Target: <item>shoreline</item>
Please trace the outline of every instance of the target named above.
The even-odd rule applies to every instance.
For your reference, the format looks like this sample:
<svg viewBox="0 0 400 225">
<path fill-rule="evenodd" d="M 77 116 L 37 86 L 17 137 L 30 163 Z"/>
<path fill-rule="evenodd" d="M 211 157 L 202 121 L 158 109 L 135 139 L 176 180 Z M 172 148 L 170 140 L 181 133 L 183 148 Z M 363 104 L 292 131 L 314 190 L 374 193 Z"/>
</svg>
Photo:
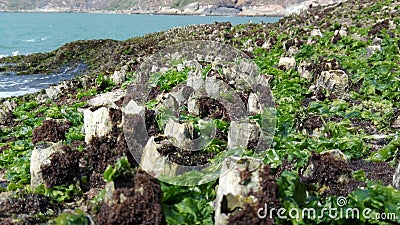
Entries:
<svg viewBox="0 0 400 225">
<path fill-rule="evenodd" d="M 0 10 L 0 13 L 76 13 L 99 14 L 104 14 L 135 15 L 157 15 L 180 16 L 209 16 L 232 17 L 284 17 L 289 15 L 293 13 L 276 13 L 270 12 L 272 13 L 256 14 L 223 14 L 203 13 L 205 14 L 197 13 L 171 13 L 165 12 L 167 13 L 161 12 L 128 12 L 120 10 L 116 11 L 106 10 Z"/>
<path fill-rule="evenodd" d="M 298 14 L 310 8 L 318 6 L 324 6 L 335 5 L 348 0 L 307 0 L 302 2 L 286 6 L 279 4 L 257 5 L 247 5 L 225 6 L 216 4 L 203 4 L 196 2 L 177 8 L 169 6 L 159 6 L 151 8 L 137 6 L 126 9 L 94 8 L 83 7 L 45 6 L 41 8 L 21 9 L 9 9 L 5 7 L 0 8 L 0 12 L 30 12 L 53 13 L 77 13 L 110 14 L 129 14 L 162 15 L 183 15 L 206 16 L 223 16 L 246 17 L 284 17 L 293 14 Z"/>
</svg>

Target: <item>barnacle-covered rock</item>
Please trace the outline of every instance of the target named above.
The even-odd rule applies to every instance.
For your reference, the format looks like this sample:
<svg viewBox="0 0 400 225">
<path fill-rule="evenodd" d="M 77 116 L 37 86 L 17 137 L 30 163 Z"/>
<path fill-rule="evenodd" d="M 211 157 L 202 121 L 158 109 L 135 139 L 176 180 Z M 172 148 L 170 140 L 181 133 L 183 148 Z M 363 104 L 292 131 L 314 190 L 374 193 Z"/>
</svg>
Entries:
<svg viewBox="0 0 400 225">
<path fill-rule="evenodd" d="M 349 85 L 349 79 L 347 74 L 342 70 L 331 70 L 329 71 L 323 71 L 318 78 L 315 87 L 317 92 L 322 91 L 326 91 L 328 95 L 333 96 L 338 98 L 342 98 L 345 97 L 346 92 Z"/>
</svg>

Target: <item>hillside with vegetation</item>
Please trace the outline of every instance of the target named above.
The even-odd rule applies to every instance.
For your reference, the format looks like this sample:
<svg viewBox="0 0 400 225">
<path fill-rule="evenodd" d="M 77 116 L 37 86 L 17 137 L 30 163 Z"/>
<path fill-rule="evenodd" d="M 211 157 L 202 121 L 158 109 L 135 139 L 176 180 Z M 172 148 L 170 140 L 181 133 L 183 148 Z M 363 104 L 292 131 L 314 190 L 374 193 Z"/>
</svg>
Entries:
<svg viewBox="0 0 400 225">
<path fill-rule="evenodd" d="M 290 15 L 273 24 L 245 24 L 233 26 L 227 22 L 176 28 L 122 41 L 108 40 L 79 41 L 67 44 L 51 52 L 0 58 L 0 72 L 16 72 L 20 74 L 48 74 L 57 72 L 66 66 L 85 64 L 88 68 L 78 77 L 34 94 L 0 99 L 0 224 L 222 224 L 217 218 L 224 217 L 227 224 L 400 224 L 400 137 L 400 4 L 395 1 L 350 0 L 339 4 L 311 7 L 298 14 Z M 124 134 L 125 108 L 139 90 L 133 88 L 141 79 L 140 68 L 150 56 L 175 44 L 202 40 L 219 42 L 241 50 L 260 70 L 264 81 L 268 83 L 276 106 L 276 123 L 273 139 L 259 166 L 240 170 L 238 183 L 220 183 L 224 177 L 202 185 L 178 186 L 156 179 L 140 169 L 132 154 L 129 141 Z M 167 122 L 157 107 L 175 88 L 185 84 L 191 70 L 181 65 L 173 65 L 162 73 L 152 74 L 158 77 L 149 97 L 143 106 L 148 130 L 162 148 L 156 150 L 170 160 L 195 165 L 224 158 L 227 144 L 227 130 L 233 125 L 220 103 L 207 99 L 203 101 L 201 116 L 192 114 L 185 108 L 182 120 L 197 124 L 201 117 L 208 117 L 214 120 L 219 131 L 217 137 L 206 150 L 192 155 L 180 149 L 166 146 L 161 132 Z M 223 195 L 221 205 L 214 205 L 220 189 L 248 187 L 247 185 L 257 185 L 244 195 Z M 345 210 L 357 209 L 370 215 L 357 218 L 333 217 L 326 208 Z M 212 63 L 203 67 L 202 78 L 226 81 L 223 69 L 214 68 Z M 290 218 L 290 211 L 315 208 L 319 216 L 313 218 Z M 256 214 L 266 205 L 286 210 L 279 216 L 275 212 L 269 217 L 263 218 Z M 242 158 L 256 155 L 255 145 L 250 141 L 242 150 Z M 242 101 L 249 103 L 250 94 L 244 90 L 238 92 Z M 256 125 L 263 117 L 255 113 L 251 118 Z M 230 87 L 237 88 L 238 83 L 229 83 Z"/>
<path fill-rule="evenodd" d="M 28 0 L 2 0 L 0 3 L 0 11 L 28 11 L 51 12 L 97 12 L 120 13 L 161 14 L 177 14 L 202 15 L 285 15 L 298 9 L 307 6 L 312 3 L 321 3 L 323 4 L 337 1 L 323 0 L 313 1 L 291 0 L 282 1 L 270 0 L 253 1 L 249 0 L 238 0 L 240 1 L 224 0 L 215 1 L 207 0 L 118 0 L 109 1 L 101 0 L 87 1 L 89 0 L 73 1 L 51 0 L 42 0 L 38 1 Z"/>
</svg>

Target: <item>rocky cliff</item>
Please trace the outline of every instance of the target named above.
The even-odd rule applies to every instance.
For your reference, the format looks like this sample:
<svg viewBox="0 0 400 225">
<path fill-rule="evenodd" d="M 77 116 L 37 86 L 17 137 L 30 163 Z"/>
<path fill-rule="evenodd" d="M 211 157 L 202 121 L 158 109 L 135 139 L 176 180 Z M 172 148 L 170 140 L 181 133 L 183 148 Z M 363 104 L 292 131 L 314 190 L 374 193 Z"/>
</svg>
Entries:
<svg viewBox="0 0 400 225">
<path fill-rule="evenodd" d="M 166 1 L 157 0 L 153 1 L 149 0 L 129 0 L 125 1 L 119 0 L 108 1 L 104 0 L 96 0 L 92 1 L 84 0 L 77 1 L 69 0 L 64 1 L 58 0 L 42 0 L 38 1 L 26 0 L 10 1 L 12 0 L 0 0 L 0 10 L 5 11 L 30 11 L 53 12 L 97 12 L 118 13 L 157 14 L 177 14 L 200 15 L 228 15 L 251 16 L 286 15 L 312 4 L 324 4 L 337 2 L 342 0 L 288 0 L 284 1 L 268 0 L 255 1 L 247 0 L 221 0 L 217 1 L 205 0 L 164 0 Z"/>
</svg>

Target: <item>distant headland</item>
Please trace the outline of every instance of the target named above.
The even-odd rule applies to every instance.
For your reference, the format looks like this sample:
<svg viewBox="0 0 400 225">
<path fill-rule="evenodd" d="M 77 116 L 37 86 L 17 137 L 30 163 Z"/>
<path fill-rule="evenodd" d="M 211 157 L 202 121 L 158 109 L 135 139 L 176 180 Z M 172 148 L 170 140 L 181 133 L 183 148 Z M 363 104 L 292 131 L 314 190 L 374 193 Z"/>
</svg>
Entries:
<svg viewBox="0 0 400 225">
<path fill-rule="evenodd" d="M 298 11 L 311 5 L 321 5 L 340 2 L 344 0 L 287 0 L 283 1 L 271 0 L 261 0 L 257 1 L 251 0 L 221 0 L 217 1 L 205 0 L 146 0 L 139 1 L 129 0 L 124 0 L 108 1 L 104 0 L 84 1 L 42 0 L 43 1 L 25 0 L 17 1 L 5 0 L 0 2 L 0 11 L 13 12 L 77 12 L 100 13 L 113 13 L 136 14 L 160 14 L 183 15 L 197 15 L 230 16 L 284 16 Z"/>
</svg>

